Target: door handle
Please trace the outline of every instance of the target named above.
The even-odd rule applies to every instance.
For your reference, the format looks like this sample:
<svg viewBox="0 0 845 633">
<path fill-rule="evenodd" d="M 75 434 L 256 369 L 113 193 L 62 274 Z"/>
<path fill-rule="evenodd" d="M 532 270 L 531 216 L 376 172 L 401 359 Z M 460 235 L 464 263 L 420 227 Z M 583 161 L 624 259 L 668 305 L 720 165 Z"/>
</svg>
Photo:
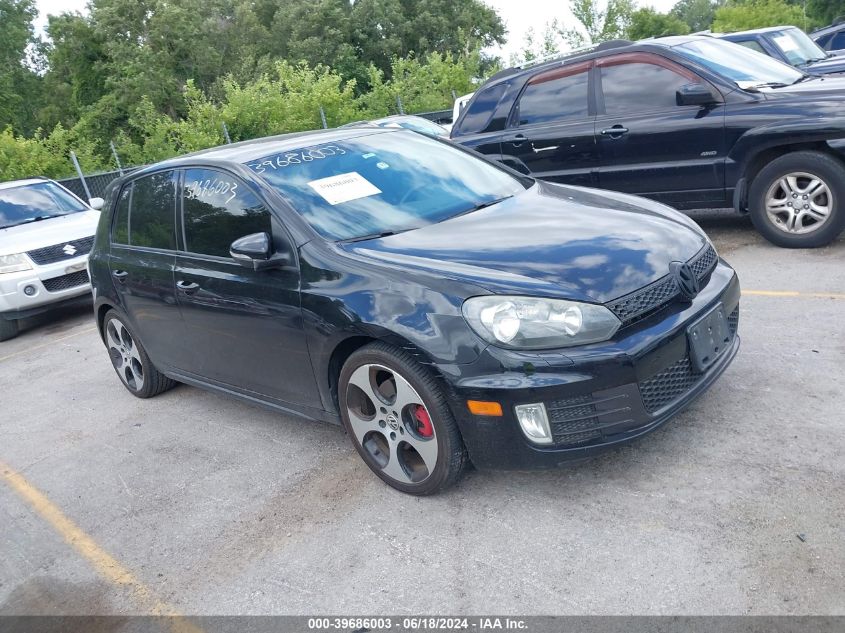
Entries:
<svg viewBox="0 0 845 633">
<path fill-rule="evenodd" d="M 192 282 L 180 281 L 176 284 L 178 289 L 188 295 L 192 294 L 200 288 L 199 284 Z"/>
<path fill-rule="evenodd" d="M 611 138 L 619 138 L 629 132 L 628 128 L 626 128 L 620 125 L 614 125 L 613 127 L 604 129 L 599 132 L 603 135 L 608 136 Z"/>
<path fill-rule="evenodd" d="M 128 272 L 124 270 L 116 270 L 112 271 L 112 276 L 116 279 L 122 283 L 124 282 L 126 277 L 128 276 Z"/>
<path fill-rule="evenodd" d="M 510 141 L 514 147 L 520 147 L 527 139 L 526 135 L 520 134 L 515 135 Z"/>
</svg>

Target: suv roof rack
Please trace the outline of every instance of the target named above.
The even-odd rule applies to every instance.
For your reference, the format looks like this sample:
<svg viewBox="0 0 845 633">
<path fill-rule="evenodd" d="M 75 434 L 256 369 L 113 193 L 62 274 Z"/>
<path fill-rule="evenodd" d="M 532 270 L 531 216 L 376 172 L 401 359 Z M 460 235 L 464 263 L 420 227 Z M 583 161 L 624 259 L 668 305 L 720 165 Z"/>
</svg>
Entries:
<svg viewBox="0 0 845 633">
<path fill-rule="evenodd" d="M 555 61 L 567 59 L 588 52 L 594 52 L 616 48 L 627 46 L 633 44 L 633 41 L 622 39 L 617 39 L 576 48 L 562 53 L 556 53 L 539 57 L 513 67 L 513 69 L 523 69 Z"/>
</svg>

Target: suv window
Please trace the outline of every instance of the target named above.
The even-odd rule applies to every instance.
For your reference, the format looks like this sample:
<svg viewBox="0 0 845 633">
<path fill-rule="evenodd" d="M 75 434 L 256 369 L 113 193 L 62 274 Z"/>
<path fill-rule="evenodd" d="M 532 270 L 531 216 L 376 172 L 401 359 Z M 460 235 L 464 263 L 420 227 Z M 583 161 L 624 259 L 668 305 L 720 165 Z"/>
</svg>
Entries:
<svg viewBox="0 0 845 633">
<path fill-rule="evenodd" d="M 826 47 L 830 50 L 836 50 L 845 49 L 845 31 L 838 31 L 832 38 L 828 47 Z"/>
<path fill-rule="evenodd" d="M 535 79 L 527 85 L 520 98 L 518 105 L 518 125 L 522 126 L 573 118 L 586 117 L 588 113 L 588 68 L 581 72 L 566 76 Z"/>
<path fill-rule="evenodd" d="M 459 131 L 463 134 L 475 133 L 483 131 L 488 125 L 494 114 L 498 104 L 508 86 L 506 83 L 501 83 L 481 91 L 476 95 L 474 100 L 468 110 L 466 110 L 460 122 Z"/>
<path fill-rule="evenodd" d="M 123 188 L 116 202 L 112 241 L 117 243 L 170 250 L 175 250 L 175 172 L 168 171 L 145 176 L 132 181 Z"/>
<path fill-rule="evenodd" d="M 768 54 L 758 42 L 754 40 L 743 40 L 734 42 L 738 44 L 755 51 L 763 54 L 768 55 Z"/>
<path fill-rule="evenodd" d="M 633 62 L 601 67 L 602 86 L 606 114 L 620 114 L 641 111 L 664 109 L 677 107 L 676 92 L 681 86 L 692 83 L 689 79 L 661 66 L 649 63 Z"/>
<path fill-rule="evenodd" d="M 230 244 L 240 237 L 259 232 L 271 233 L 271 221 L 269 212 L 252 192 L 238 179 L 226 173 L 209 169 L 188 169 L 185 173 L 185 182 L 183 196 L 183 216 L 185 239 L 185 249 L 190 252 L 211 256 L 230 257 Z"/>
</svg>

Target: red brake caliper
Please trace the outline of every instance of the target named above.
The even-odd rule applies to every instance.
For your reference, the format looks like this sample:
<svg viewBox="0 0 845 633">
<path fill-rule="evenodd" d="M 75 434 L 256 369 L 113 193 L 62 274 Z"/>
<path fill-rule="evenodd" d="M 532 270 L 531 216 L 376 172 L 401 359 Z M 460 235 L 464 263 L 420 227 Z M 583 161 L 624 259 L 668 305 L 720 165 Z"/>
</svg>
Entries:
<svg viewBox="0 0 845 633">
<path fill-rule="evenodd" d="M 425 407 L 418 405 L 415 411 L 414 416 L 418 424 L 417 432 L 423 437 L 431 437 L 433 434 L 433 426 L 429 415 Z"/>
</svg>

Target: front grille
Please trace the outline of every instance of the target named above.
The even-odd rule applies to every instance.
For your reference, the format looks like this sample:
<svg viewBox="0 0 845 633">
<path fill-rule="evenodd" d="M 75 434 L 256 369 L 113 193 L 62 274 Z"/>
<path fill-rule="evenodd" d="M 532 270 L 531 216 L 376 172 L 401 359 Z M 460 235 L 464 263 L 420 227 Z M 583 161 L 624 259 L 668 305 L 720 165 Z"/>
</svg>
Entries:
<svg viewBox="0 0 845 633">
<path fill-rule="evenodd" d="M 629 294 L 610 302 L 607 306 L 621 321 L 623 327 L 632 324 L 653 314 L 667 305 L 678 296 L 678 288 L 672 275 L 668 274 L 654 282 Z M 707 276 L 711 273 L 717 261 L 717 255 L 712 246 L 708 244 L 687 262 L 702 285 Z"/>
<path fill-rule="evenodd" d="M 692 389 L 695 385 L 705 374 L 694 373 L 689 356 L 685 357 L 640 383 L 640 391 L 645 409 L 650 413 L 659 410 L 682 396 Z M 737 333 L 739 317 L 739 306 L 737 305 L 727 319 L 732 338 Z"/>
<path fill-rule="evenodd" d="M 45 265 L 68 259 L 75 258 L 89 253 L 93 245 L 94 240 L 94 236 L 73 240 L 29 251 L 26 253 L 37 265 Z"/>
<path fill-rule="evenodd" d="M 48 292 L 57 292 L 83 285 L 89 282 L 89 277 L 86 270 L 82 270 L 77 272 L 41 281 Z"/>
</svg>

